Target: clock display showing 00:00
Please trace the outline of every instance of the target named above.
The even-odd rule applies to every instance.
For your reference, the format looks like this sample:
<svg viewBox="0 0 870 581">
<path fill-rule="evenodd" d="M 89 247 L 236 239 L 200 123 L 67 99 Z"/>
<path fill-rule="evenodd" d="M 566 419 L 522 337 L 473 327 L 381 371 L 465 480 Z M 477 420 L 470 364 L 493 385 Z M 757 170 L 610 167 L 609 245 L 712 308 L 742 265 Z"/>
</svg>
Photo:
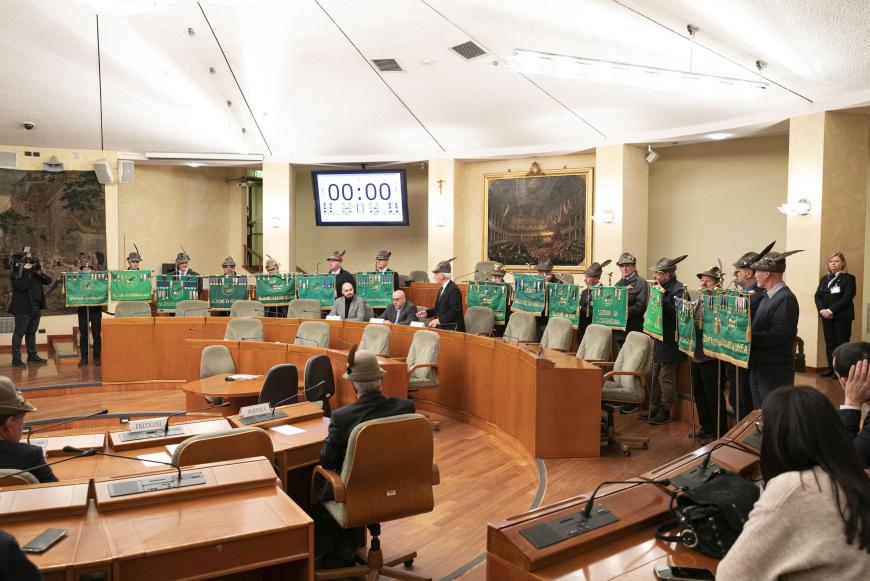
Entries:
<svg viewBox="0 0 870 581">
<path fill-rule="evenodd" d="M 365 184 L 365 195 L 368 200 L 372 201 L 376 200 L 379 196 L 382 200 L 386 201 L 390 199 L 392 194 L 390 185 L 386 183 L 382 183 L 379 187 L 372 183 Z M 346 201 L 351 201 L 353 198 L 353 187 L 349 184 L 342 185 L 340 189 L 337 184 L 329 184 L 327 191 L 327 195 L 331 201 L 338 201 L 341 197 Z"/>
</svg>

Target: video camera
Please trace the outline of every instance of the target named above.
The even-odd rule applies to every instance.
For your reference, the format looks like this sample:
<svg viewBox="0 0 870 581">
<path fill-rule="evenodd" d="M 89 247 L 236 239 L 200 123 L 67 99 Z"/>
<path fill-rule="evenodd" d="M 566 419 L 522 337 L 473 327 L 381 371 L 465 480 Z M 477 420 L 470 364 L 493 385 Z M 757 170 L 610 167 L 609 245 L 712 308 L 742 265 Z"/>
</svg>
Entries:
<svg viewBox="0 0 870 581">
<path fill-rule="evenodd" d="M 39 259 L 31 254 L 31 248 L 25 245 L 20 252 L 14 254 L 3 256 L 2 261 L 3 267 L 8 270 L 12 270 L 15 277 L 20 278 L 23 274 L 24 264 L 32 264 L 34 270 L 39 270 L 41 266 Z"/>
</svg>

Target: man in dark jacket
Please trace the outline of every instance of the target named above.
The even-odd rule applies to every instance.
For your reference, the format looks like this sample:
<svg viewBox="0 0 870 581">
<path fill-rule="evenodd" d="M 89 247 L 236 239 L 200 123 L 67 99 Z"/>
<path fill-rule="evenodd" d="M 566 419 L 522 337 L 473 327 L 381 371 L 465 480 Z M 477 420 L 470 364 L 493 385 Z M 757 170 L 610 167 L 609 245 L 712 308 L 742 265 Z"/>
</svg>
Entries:
<svg viewBox="0 0 870 581">
<path fill-rule="evenodd" d="M 36 411 L 36 407 L 27 402 L 8 377 L 0 376 L 0 468 L 9 468 L 19 470 L 28 470 L 41 482 L 56 482 L 57 480 L 50 467 L 46 466 L 32 471 L 34 467 L 43 465 L 45 461 L 44 453 L 40 447 L 20 441 L 23 433 L 25 413 Z"/>
<path fill-rule="evenodd" d="M 663 424 L 671 421 L 670 409 L 675 396 L 677 384 L 678 366 L 687 357 L 679 350 L 675 336 L 676 324 L 676 307 L 675 298 L 683 294 L 684 286 L 676 277 L 676 265 L 688 256 L 683 255 L 673 259 L 662 257 L 652 268 L 657 285 L 663 289 L 662 306 L 662 320 L 663 340 L 654 338 L 653 376 L 650 400 L 650 409 L 648 414 L 640 414 L 640 418 L 646 420 L 653 424 Z"/>
<path fill-rule="evenodd" d="M 38 331 L 41 314 L 41 310 L 46 308 L 45 294 L 42 287 L 51 283 L 52 279 L 42 271 L 39 260 L 32 256 L 28 248 L 19 257 L 20 263 L 13 265 L 11 276 L 12 293 L 9 311 L 14 317 L 15 323 L 11 344 L 12 352 L 12 367 L 24 367 L 25 363 L 21 359 L 20 355 L 22 336 L 25 340 L 28 354 L 27 363 L 45 364 L 46 360 L 39 357 L 36 347 L 36 332 Z"/>
<path fill-rule="evenodd" d="M 356 281 L 353 275 L 342 267 L 343 257 L 347 251 L 344 250 L 340 252 L 336 250 L 331 253 L 327 259 L 330 272 L 335 275 L 336 298 L 342 297 L 341 289 L 344 283 L 349 282 L 353 287 L 355 293 L 356 291 Z"/>
<path fill-rule="evenodd" d="M 586 286 L 581 293 L 579 300 L 578 342 L 582 341 L 583 336 L 587 327 L 592 323 L 593 313 L 591 287 L 602 285 L 600 279 L 603 273 L 603 268 L 610 264 L 611 260 L 607 259 L 602 263 L 594 262 L 589 266 L 584 274 L 584 282 Z"/>
<path fill-rule="evenodd" d="M 203 279 L 199 273 L 191 269 L 189 265 L 190 258 L 187 252 L 182 247 L 182 251 L 177 254 L 175 261 L 176 268 L 166 274 L 173 276 L 192 276 L 197 277 L 197 291 L 202 293 L 203 287 Z"/>
<path fill-rule="evenodd" d="M 441 285 L 434 307 L 429 309 L 422 308 L 417 313 L 418 318 L 429 317 L 434 317 L 429 323 L 429 327 L 443 327 L 444 329 L 465 332 L 461 292 L 457 286 L 451 279 L 451 263 L 455 258 L 440 262 L 433 271 L 435 282 Z"/>
<path fill-rule="evenodd" d="M 395 290 L 392 295 L 392 304 L 387 307 L 383 315 L 385 322 L 391 324 L 408 325 L 412 322 L 416 321 L 417 308 L 414 304 L 407 301 L 404 291 L 400 290 Z"/>
<path fill-rule="evenodd" d="M 93 360 L 95 366 L 101 366 L 101 328 L 102 306 L 81 306 L 77 308 L 77 313 L 79 329 L 79 341 L 80 361 L 78 366 L 81 367 L 88 365 L 88 350 L 89 346 L 88 333 L 89 325 L 93 339 Z M 93 267 L 89 258 L 85 257 L 80 259 L 79 266 L 82 273 L 89 273 L 93 272 Z"/>
<path fill-rule="evenodd" d="M 853 443 L 855 449 L 864 468 L 870 468 L 870 420 L 865 419 L 863 429 L 860 429 L 861 406 L 870 403 L 870 342 L 851 342 L 839 346 L 834 350 L 833 357 L 834 368 L 839 382 L 844 389 L 845 397 L 844 404 L 840 406 L 839 413 L 842 421 Z"/>
<path fill-rule="evenodd" d="M 749 367 L 750 375 L 750 384 L 754 408 L 760 409 L 765 398 L 774 390 L 794 383 L 794 359 L 793 350 L 796 338 L 799 315 L 799 305 L 796 297 L 783 281 L 783 276 L 786 266 L 786 257 L 801 250 L 782 253 L 770 251 L 750 266 L 756 272 L 756 280 L 758 285 L 765 293 L 752 320 L 752 330 Z"/>
<path fill-rule="evenodd" d="M 43 581 L 44 577 L 37 567 L 30 561 L 20 547 L 16 539 L 5 531 L 0 530 L 0 581 Z"/>
<path fill-rule="evenodd" d="M 619 258 L 617 262 L 622 278 L 613 285 L 628 287 L 627 312 L 627 322 L 625 331 L 614 331 L 615 340 L 617 345 L 617 350 L 621 349 L 629 332 L 633 331 L 642 332 L 644 316 L 649 298 L 649 284 L 638 275 L 636 264 L 637 260 L 635 256 L 625 251 Z"/>
</svg>

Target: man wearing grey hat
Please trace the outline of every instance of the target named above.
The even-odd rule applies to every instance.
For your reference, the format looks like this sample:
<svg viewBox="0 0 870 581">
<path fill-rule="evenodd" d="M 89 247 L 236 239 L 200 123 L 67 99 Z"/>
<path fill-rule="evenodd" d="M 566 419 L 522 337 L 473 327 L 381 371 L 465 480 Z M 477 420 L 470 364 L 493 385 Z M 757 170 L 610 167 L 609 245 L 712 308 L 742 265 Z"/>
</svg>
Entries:
<svg viewBox="0 0 870 581">
<path fill-rule="evenodd" d="M 20 441 L 23 433 L 25 413 L 36 411 L 36 407 L 28 403 L 9 378 L 5 376 L 0 376 L 0 468 L 7 468 L 21 470 L 28 470 L 41 482 L 58 482 L 49 465 L 36 469 L 32 469 L 45 463 L 45 458 L 42 448 Z"/>
<path fill-rule="evenodd" d="M 265 316 L 269 318 L 286 318 L 289 309 L 288 305 L 278 306 L 269 306 L 267 305 L 264 310 Z M 265 261 L 264 268 L 266 274 L 273 275 L 279 274 L 279 262 L 267 254 L 268 259 Z"/>
<path fill-rule="evenodd" d="M 342 296 L 341 290 L 344 283 L 350 283 L 356 292 L 356 284 L 355 277 L 348 271 L 342 268 L 343 257 L 346 252 L 345 250 L 339 251 L 335 250 L 327 257 L 330 273 L 335 274 L 336 298 Z"/>
<path fill-rule="evenodd" d="M 140 270 L 140 266 L 141 258 L 140 254 L 136 251 L 132 251 L 128 254 L 127 261 L 127 270 Z"/>
<path fill-rule="evenodd" d="M 703 348 L 703 324 L 704 310 L 702 294 L 694 305 L 693 317 L 696 328 L 695 352 L 691 355 L 690 367 L 693 389 L 693 395 L 699 419 L 700 431 L 689 433 L 690 437 L 703 441 L 719 438 L 727 430 L 726 413 L 723 390 L 719 382 L 719 361 L 705 354 Z M 721 266 L 713 266 L 697 274 L 701 291 L 719 288 L 723 279 Z"/>
<path fill-rule="evenodd" d="M 678 364 L 685 360 L 685 355 L 679 350 L 675 336 L 676 326 L 676 298 L 684 293 L 684 286 L 676 277 L 676 265 L 688 256 L 684 255 L 673 259 L 665 257 L 658 260 L 654 266 L 650 268 L 654 273 L 656 284 L 663 289 L 662 306 L 662 320 L 663 340 L 654 339 L 654 352 L 653 377 L 650 400 L 650 408 L 648 414 L 640 414 L 640 419 L 648 419 L 651 424 L 663 424 L 671 421 L 670 410 L 676 391 Z"/>
<path fill-rule="evenodd" d="M 638 275 L 636 265 L 637 261 L 636 257 L 628 252 L 623 252 L 617 261 L 621 276 L 614 286 L 627 287 L 628 296 L 627 301 L 627 321 L 625 331 L 613 331 L 618 351 L 622 346 L 628 333 L 632 331 L 642 332 L 644 316 L 649 298 L 649 286 L 646 281 Z"/>
<path fill-rule="evenodd" d="M 391 272 L 393 277 L 393 291 L 398 290 L 399 286 L 399 275 L 389 267 L 389 261 L 391 257 L 391 251 L 385 250 L 379 250 L 375 257 L 375 270 L 378 272 Z"/>
<path fill-rule="evenodd" d="M 414 403 L 411 399 L 387 398 L 381 392 L 384 373 L 375 355 L 367 351 L 356 351 L 354 346 L 348 356 L 347 371 L 341 376 L 352 383 L 358 401 L 339 408 L 332 412 L 327 435 L 320 453 L 320 466 L 337 473 L 341 472 L 350 435 L 354 428 L 362 422 L 375 419 L 415 413 Z M 333 567 L 352 565 L 356 548 L 357 529 L 342 530 L 330 515 L 319 504 L 312 508 L 312 516 L 315 521 L 315 547 L 316 557 L 322 564 Z M 318 495 L 320 502 L 333 499 L 333 489 L 326 483 Z"/>
<path fill-rule="evenodd" d="M 236 264 L 232 256 L 228 256 L 222 261 L 223 276 L 236 276 Z"/>
<path fill-rule="evenodd" d="M 592 297 L 591 288 L 597 286 L 601 286 L 600 279 L 603 273 L 603 268 L 610 264 L 611 260 L 607 259 L 602 263 L 594 262 L 589 266 L 584 274 L 584 281 L 586 288 L 580 293 L 579 306 L 578 342 L 582 340 L 584 334 L 587 327 L 591 324 L 593 315 L 592 308 Z"/>
<path fill-rule="evenodd" d="M 793 350 L 795 344 L 799 314 L 799 305 L 794 293 L 783 283 L 783 274 L 786 268 L 786 258 L 802 250 L 795 250 L 782 253 L 772 251 L 765 254 L 749 267 L 757 271 L 755 276 L 758 286 L 767 293 L 760 301 L 757 312 L 752 318 L 752 330 L 749 367 L 750 383 L 754 407 L 759 410 L 767 396 L 777 388 L 794 384 L 795 372 Z"/>
<path fill-rule="evenodd" d="M 187 252 L 182 247 L 182 251 L 177 254 L 175 261 L 175 269 L 167 273 L 168 275 L 175 276 L 179 276 L 184 275 L 197 277 L 197 291 L 201 292 L 203 288 L 202 278 L 198 272 L 192 270 L 189 266 L 190 258 Z"/>
<path fill-rule="evenodd" d="M 553 265 L 551 259 L 541 259 L 536 266 L 537 274 L 545 277 L 545 282 L 554 284 L 563 282 L 560 278 L 553 274 Z"/>
<path fill-rule="evenodd" d="M 448 330 L 465 332 L 461 291 L 451 279 L 452 268 L 451 263 L 455 258 L 439 262 L 437 266 L 433 269 L 434 279 L 440 286 L 434 307 L 430 309 L 421 308 L 417 313 L 417 318 L 436 317 L 429 322 L 429 327 L 442 327 Z"/>
</svg>

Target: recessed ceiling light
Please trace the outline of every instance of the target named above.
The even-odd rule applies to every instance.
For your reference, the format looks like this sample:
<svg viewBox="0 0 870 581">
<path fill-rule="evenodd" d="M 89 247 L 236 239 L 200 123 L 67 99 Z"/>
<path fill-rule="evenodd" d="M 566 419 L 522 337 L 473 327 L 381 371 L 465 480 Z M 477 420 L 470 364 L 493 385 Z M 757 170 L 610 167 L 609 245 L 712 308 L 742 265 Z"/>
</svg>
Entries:
<svg viewBox="0 0 870 581">
<path fill-rule="evenodd" d="M 184 165 L 195 168 L 203 166 L 203 164 L 198 162 L 188 162 Z"/>
<path fill-rule="evenodd" d="M 723 140 L 732 137 L 732 134 L 726 133 L 713 133 L 706 135 L 706 137 L 711 140 Z"/>
</svg>

